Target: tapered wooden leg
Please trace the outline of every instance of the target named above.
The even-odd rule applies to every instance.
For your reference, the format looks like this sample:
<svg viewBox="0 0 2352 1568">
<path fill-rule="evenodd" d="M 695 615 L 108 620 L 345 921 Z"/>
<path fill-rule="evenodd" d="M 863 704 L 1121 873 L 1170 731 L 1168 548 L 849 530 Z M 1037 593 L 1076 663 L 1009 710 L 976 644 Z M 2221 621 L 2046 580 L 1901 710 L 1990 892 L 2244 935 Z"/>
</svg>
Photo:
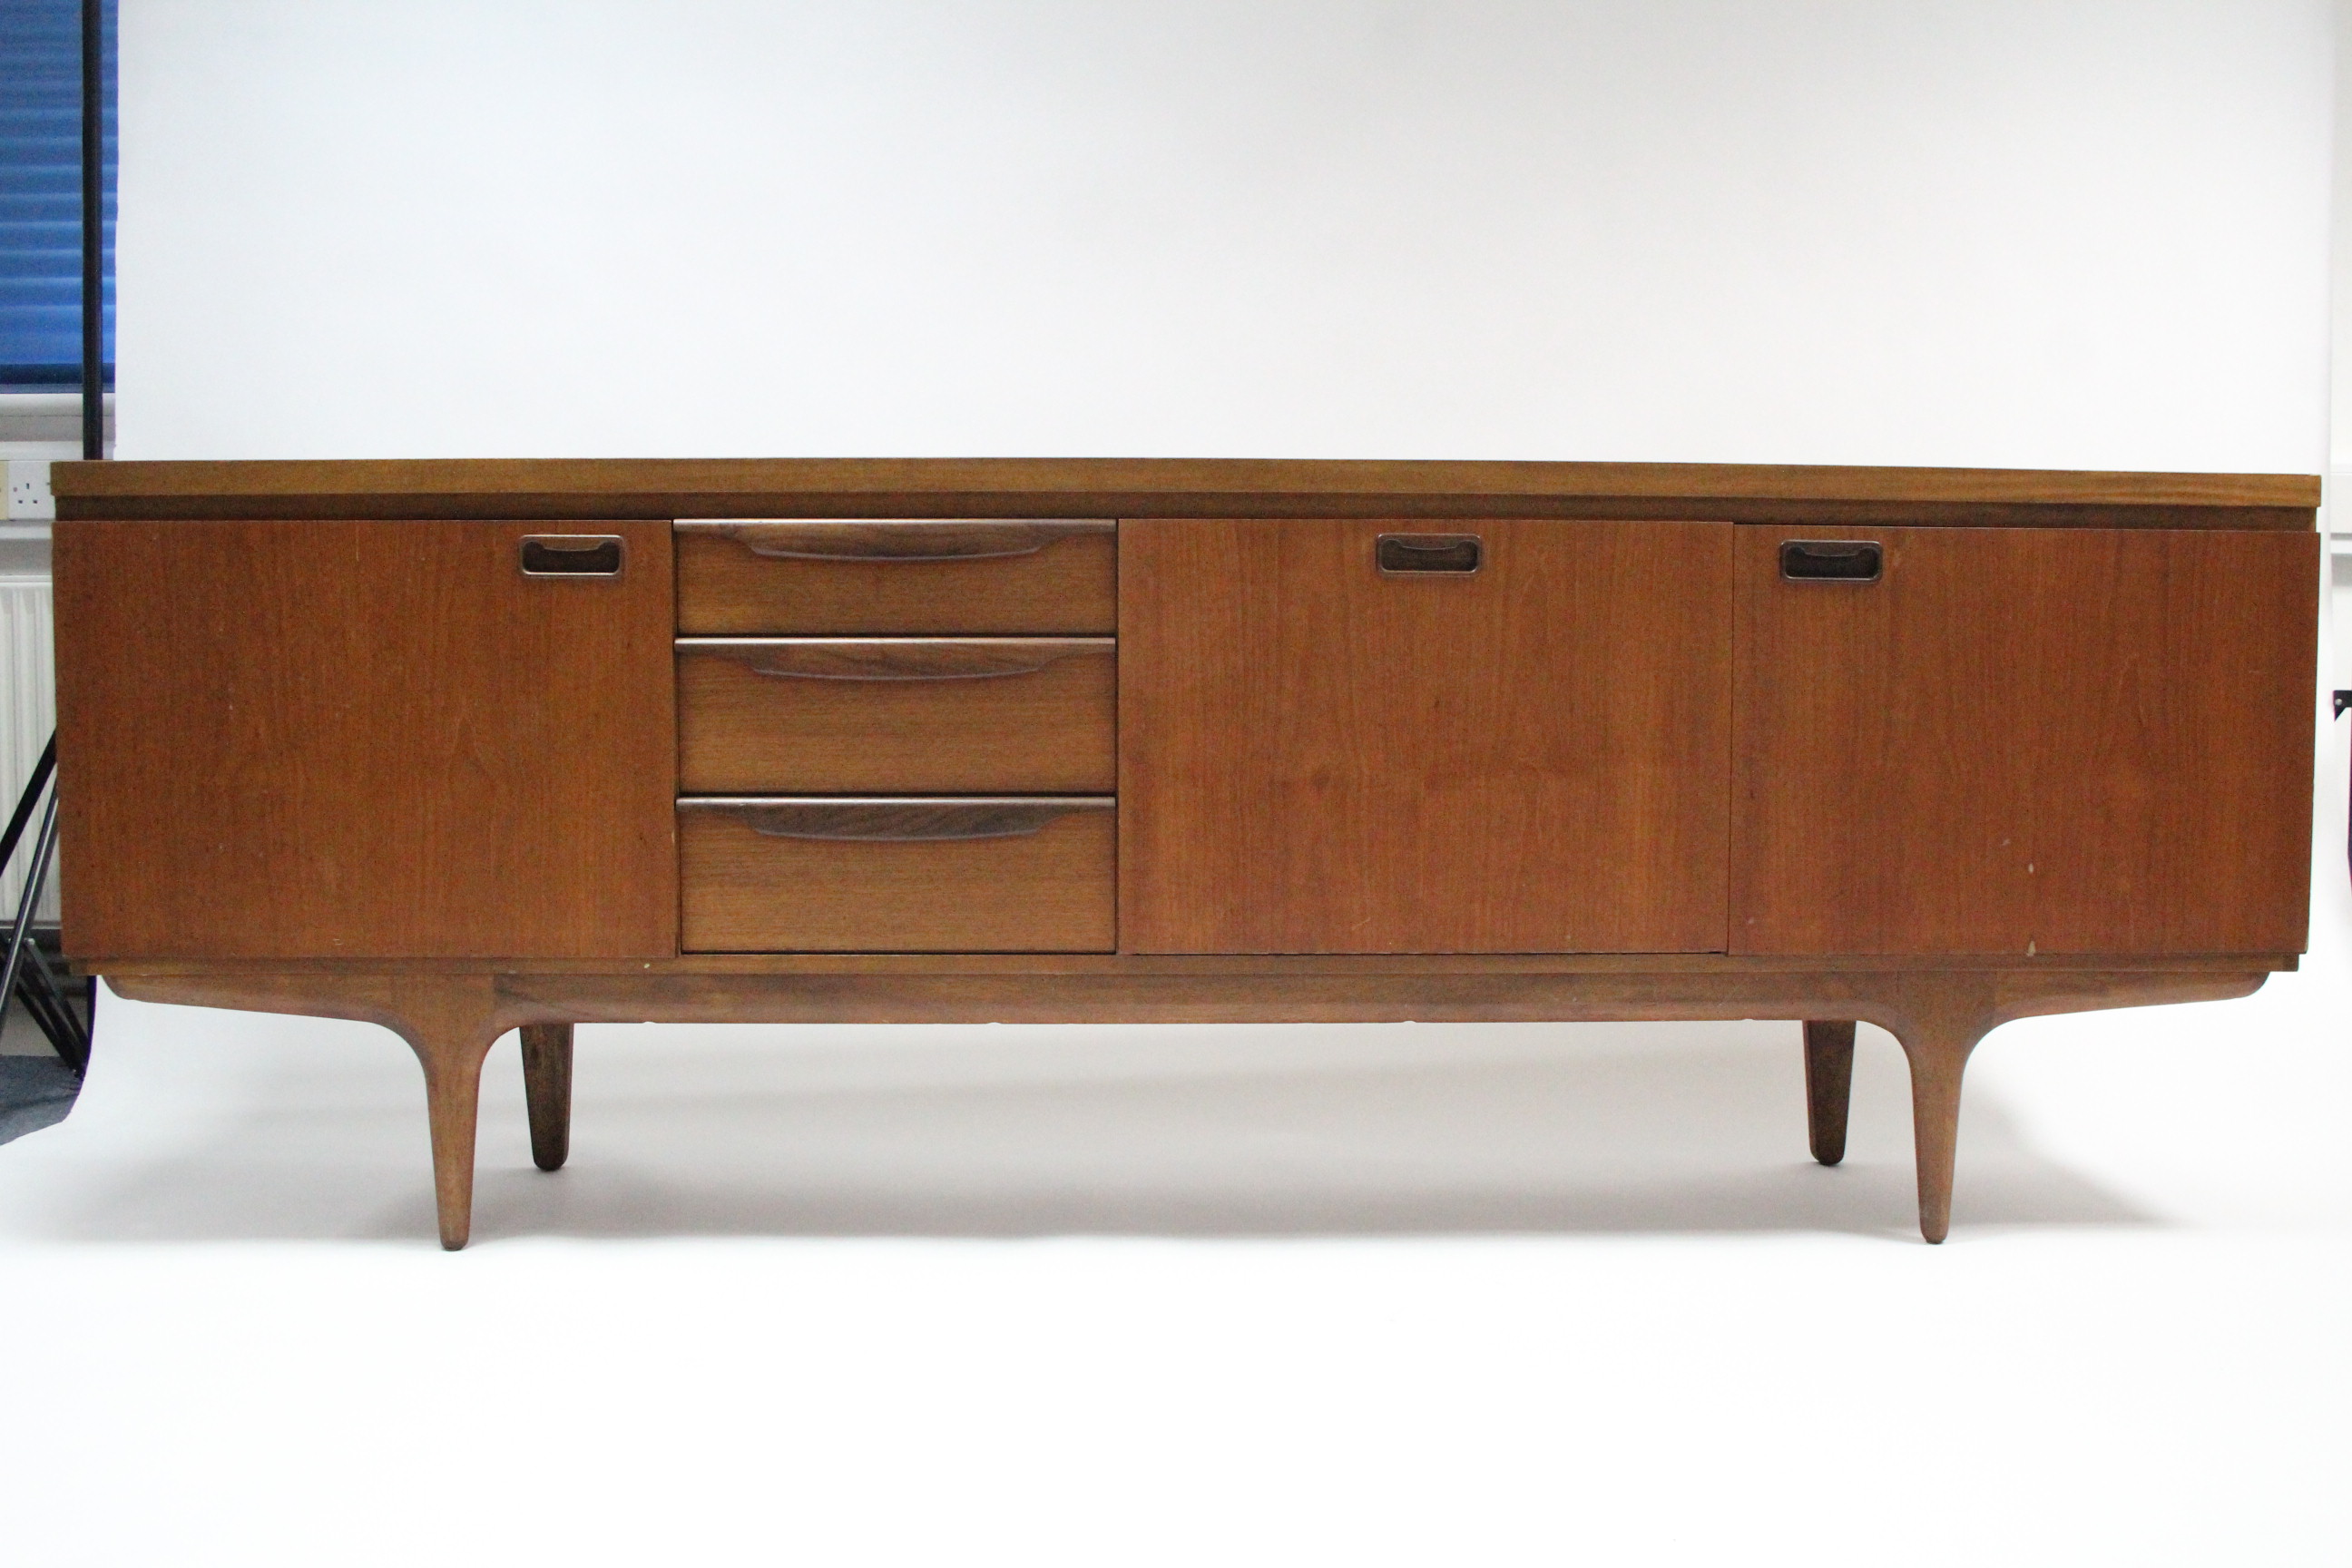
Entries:
<svg viewBox="0 0 2352 1568">
<path fill-rule="evenodd" d="M 1962 1016 L 1927 1018 L 1915 1022 L 1898 1036 L 1909 1063 L 1912 1088 L 1920 1228 L 1928 1243 L 1942 1243 L 1948 1232 L 1963 1071 L 1970 1053 L 1986 1030 L 1989 1021 Z"/>
<path fill-rule="evenodd" d="M 573 1052 L 573 1026 L 568 1023 L 522 1025 L 520 1031 L 533 1159 L 539 1168 L 551 1173 L 561 1168 L 568 1157 Z"/>
<path fill-rule="evenodd" d="M 495 1005 L 488 983 L 470 977 L 437 982 L 420 976 L 400 984 L 388 1017 L 381 1018 L 412 1046 L 423 1068 L 425 1082 L 440 1239 L 447 1250 L 462 1249 L 469 1238 L 480 1069 L 490 1047 L 502 1029 L 495 1016 Z"/>
<path fill-rule="evenodd" d="M 1852 1021 L 1807 1021 L 1803 1025 L 1806 1093 L 1811 1152 L 1819 1163 L 1832 1166 L 1840 1163 L 1845 1153 L 1856 1025 Z"/>
<path fill-rule="evenodd" d="M 412 1040 L 425 1068 L 440 1239 L 446 1250 L 463 1249 L 469 1237 L 474 1175 L 480 1068 L 490 1042 L 457 1038 L 423 1043 Z"/>
</svg>

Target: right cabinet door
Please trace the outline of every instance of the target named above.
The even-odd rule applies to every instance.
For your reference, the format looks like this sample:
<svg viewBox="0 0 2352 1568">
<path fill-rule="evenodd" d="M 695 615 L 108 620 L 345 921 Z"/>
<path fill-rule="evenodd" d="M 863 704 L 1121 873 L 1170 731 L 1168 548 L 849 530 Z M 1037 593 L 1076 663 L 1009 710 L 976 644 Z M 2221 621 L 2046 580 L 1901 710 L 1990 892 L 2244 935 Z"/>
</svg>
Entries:
<svg viewBox="0 0 2352 1568">
<path fill-rule="evenodd" d="M 2301 532 L 1996 529 L 1811 529 L 1749 526 L 1738 530 L 1730 950 L 1753 954 L 2060 954 L 2284 953 L 2305 946 L 2310 858 L 2318 536 Z M 1829 574 L 1863 569 L 1833 551 L 1783 552 L 1801 541 L 1875 543 L 1881 559 L 1874 581 Z"/>
</svg>

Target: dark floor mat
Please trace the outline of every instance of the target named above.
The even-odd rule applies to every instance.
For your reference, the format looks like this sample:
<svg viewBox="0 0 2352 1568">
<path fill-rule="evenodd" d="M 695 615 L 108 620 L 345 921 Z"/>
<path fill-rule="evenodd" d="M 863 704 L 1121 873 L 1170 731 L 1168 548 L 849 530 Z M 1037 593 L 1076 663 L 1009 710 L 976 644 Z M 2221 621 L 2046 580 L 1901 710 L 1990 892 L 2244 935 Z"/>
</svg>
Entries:
<svg viewBox="0 0 2352 1568">
<path fill-rule="evenodd" d="M 68 1114 L 79 1088 L 79 1080 L 59 1058 L 47 1055 L 0 1055 L 0 1143 L 59 1122 Z"/>
</svg>

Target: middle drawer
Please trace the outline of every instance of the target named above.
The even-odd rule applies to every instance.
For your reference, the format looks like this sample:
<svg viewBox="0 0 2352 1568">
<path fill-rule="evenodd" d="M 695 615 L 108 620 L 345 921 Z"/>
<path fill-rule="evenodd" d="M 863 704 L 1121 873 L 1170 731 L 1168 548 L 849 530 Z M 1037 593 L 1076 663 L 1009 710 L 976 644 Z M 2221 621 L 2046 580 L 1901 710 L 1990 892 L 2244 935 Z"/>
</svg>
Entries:
<svg viewBox="0 0 2352 1568">
<path fill-rule="evenodd" d="M 1111 638 L 711 638 L 677 641 L 680 788 L 686 794 L 958 793 L 1111 793 L 1116 776 L 1116 640 Z"/>
</svg>

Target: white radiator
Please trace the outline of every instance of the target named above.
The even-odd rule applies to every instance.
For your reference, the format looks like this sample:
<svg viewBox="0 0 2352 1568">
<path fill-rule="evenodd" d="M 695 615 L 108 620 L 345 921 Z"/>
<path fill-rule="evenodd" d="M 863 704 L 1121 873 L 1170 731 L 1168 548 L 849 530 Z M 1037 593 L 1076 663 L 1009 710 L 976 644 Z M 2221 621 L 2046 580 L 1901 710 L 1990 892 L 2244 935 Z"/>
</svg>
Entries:
<svg viewBox="0 0 2352 1568">
<path fill-rule="evenodd" d="M 55 726 L 53 595 L 47 568 L 0 563 L 0 826 L 4 825 Z M 37 814 L 26 829 L 23 841 L 0 880 L 0 922 L 14 919 L 38 826 Z M 58 865 L 53 861 L 49 880 L 35 917 L 37 926 L 58 921 Z"/>
</svg>

